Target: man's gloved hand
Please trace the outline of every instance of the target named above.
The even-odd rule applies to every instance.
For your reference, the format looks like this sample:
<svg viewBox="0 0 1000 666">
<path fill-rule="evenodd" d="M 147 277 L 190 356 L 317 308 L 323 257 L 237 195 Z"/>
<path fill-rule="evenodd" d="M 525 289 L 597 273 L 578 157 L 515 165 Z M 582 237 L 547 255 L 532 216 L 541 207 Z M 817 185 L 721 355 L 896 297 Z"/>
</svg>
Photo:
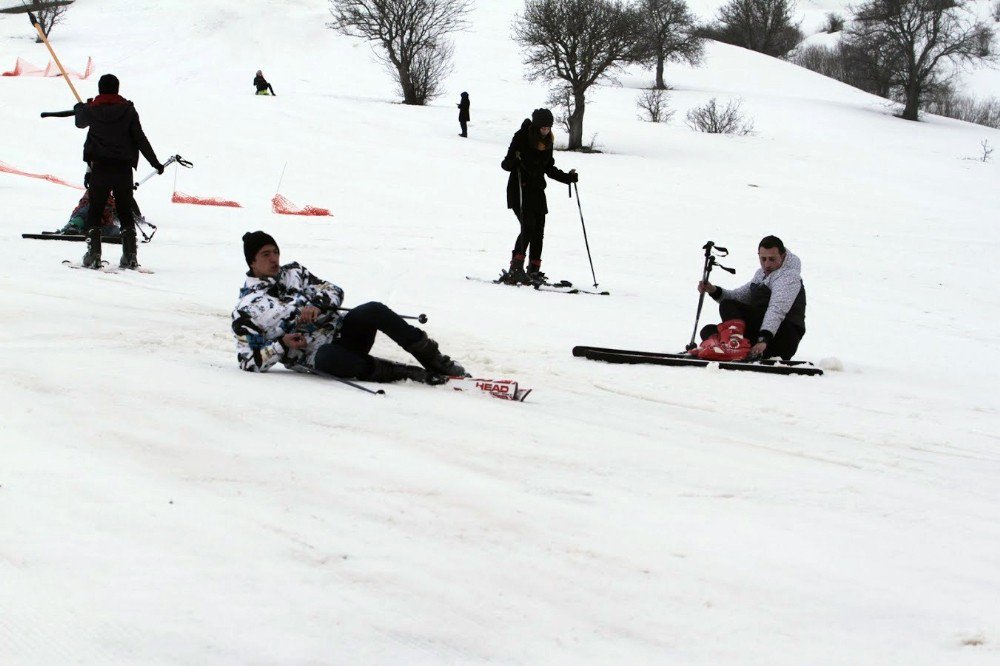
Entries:
<svg viewBox="0 0 1000 666">
<path fill-rule="evenodd" d="M 577 183 L 579 179 L 579 176 L 575 169 L 574 169 L 569 172 L 569 182 L 572 183 Z"/>
<path fill-rule="evenodd" d="M 154 165 L 153 165 L 155 170 L 157 171 L 159 175 L 163 174 L 165 169 L 164 165 L 158 163 Z"/>
</svg>

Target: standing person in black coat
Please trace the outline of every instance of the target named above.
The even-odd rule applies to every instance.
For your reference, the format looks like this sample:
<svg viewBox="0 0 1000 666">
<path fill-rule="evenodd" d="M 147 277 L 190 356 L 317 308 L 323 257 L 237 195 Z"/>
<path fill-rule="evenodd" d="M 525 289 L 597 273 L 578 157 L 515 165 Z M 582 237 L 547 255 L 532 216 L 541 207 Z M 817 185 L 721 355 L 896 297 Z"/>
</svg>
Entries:
<svg viewBox="0 0 1000 666">
<path fill-rule="evenodd" d="M 105 74 L 98 80 L 99 95 L 86 103 L 79 103 L 74 107 L 76 127 L 89 128 L 82 157 L 90 166 L 88 189 L 91 204 L 85 223 L 87 249 L 83 259 L 84 267 L 101 268 L 101 217 L 110 194 L 114 194 L 122 235 L 122 255 L 119 267 L 130 269 L 138 268 L 133 193 L 133 169 L 137 168 L 139 151 L 161 175 L 164 170 L 142 129 L 138 115 L 132 102 L 119 96 L 119 81 L 113 74 Z"/>
<path fill-rule="evenodd" d="M 265 78 L 261 70 L 257 70 L 253 83 L 256 90 L 256 95 L 268 95 L 277 96 L 273 88 L 269 82 Z"/>
<path fill-rule="evenodd" d="M 507 198 L 508 208 L 513 210 L 520 224 L 520 232 L 515 242 L 509 269 L 501 278 L 509 284 L 530 284 L 545 282 L 545 275 L 540 271 L 545 218 L 548 211 L 545 193 L 546 184 L 545 176 L 566 184 L 578 182 L 578 176 L 575 169 L 565 173 L 555 166 L 553 154 L 553 135 L 551 129 L 554 119 L 550 110 L 542 108 L 534 110 L 531 119 L 524 119 L 521 128 L 514 135 L 501 167 L 510 173 L 507 188 Z M 527 274 L 524 267 L 526 253 L 530 259 Z"/>
<path fill-rule="evenodd" d="M 457 105 L 459 109 L 459 114 L 458 119 L 460 124 L 461 130 L 460 136 L 467 137 L 467 124 L 470 120 L 470 100 L 467 92 L 461 92 L 461 101 Z"/>
</svg>

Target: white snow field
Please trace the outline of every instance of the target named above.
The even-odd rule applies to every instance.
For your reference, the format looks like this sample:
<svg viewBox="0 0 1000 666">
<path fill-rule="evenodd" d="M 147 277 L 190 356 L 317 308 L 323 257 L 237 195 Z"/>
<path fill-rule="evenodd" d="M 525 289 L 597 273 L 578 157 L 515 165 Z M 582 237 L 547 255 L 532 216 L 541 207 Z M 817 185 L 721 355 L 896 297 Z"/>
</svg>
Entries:
<svg viewBox="0 0 1000 666">
<path fill-rule="evenodd" d="M 702 68 L 667 67 L 675 119 L 659 126 L 636 120 L 635 99 L 652 74 L 637 68 L 594 93 L 584 126 L 603 154 L 556 153 L 561 169 L 576 168 L 597 279 L 612 297 L 543 293 L 467 281 L 465 275 L 492 277 L 506 264 L 516 232 L 499 163 L 520 120 L 545 102 L 546 86 L 527 81 L 509 29 L 519 1 L 477 0 L 444 95 L 427 108 L 406 108 L 365 44 L 327 30 L 327 3 L 320 0 L 78 0 L 51 38 L 63 64 L 80 69 L 92 55 L 97 73 L 77 86 L 89 98 L 103 72 L 117 73 L 161 161 L 178 152 L 196 165 L 175 175 L 180 192 L 238 200 L 242 209 L 171 204 L 174 170 L 140 187 L 138 201 L 160 231 L 139 258 L 155 275 L 67 271 L 59 261 L 82 255 L 82 245 L 19 238 L 63 225 L 80 192 L 48 182 L 0 173 L 0 317 L 0 664 L 424 664 L 943 665 L 1000 663 L 1000 449 L 996 371 L 999 158 L 977 162 L 982 140 L 1000 147 L 1000 132 L 934 116 L 917 124 L 895 119 L 884 101 L 784 62 L 714 43 Z M 387 386 L 383 398 L 281 369 L 257 376 L 238 369 L 229 321 L 246 268 L 239 237 L 257 228 L 274 234 L 284 255 L 345 288 L 347 306 L 379 299 L 404 314 L 428 313 L 427 331 L 477 376 L 516 378 L 535 391 L 523 405 L 411 383 Z M 802 258 L 809 302 L 806 334 L 797 357 L 844 368 L 816 378 L 649 366 L 615 366 L 571 357 L 575 344 L 679 352 L 691 336 L 704 241 L 728 245 L 738 275 L 712 274 L 724 287 L 750 280 L 760 237 L 774 233 Z M 84 134 L 68 119 L 39 119 L 39 112 L 71 108 L 73 97 L 59 78 L 0 78 L 0 162 L 80 182 Z M 591 282 L 577 205 L 556 182 L 550 186 L 544 269 L 555 279 Z M 740 99 L 757 132 L 739 138 L 694 133 L 682 122 L 686 110 L 711 98 Z M 19 56 L 43 67 L 49 58 L 22 16 L 0 18 L 0 65 L 9 68 Z M 269 204 L 284 168 L 281 192 L 296 204 L 329 207 L 335 217 L 276 216 Z M 455 104 L 464 89 L 473 101 L 470 138 L 459 139 Z M 254 97 L 250 79 L 262 68 L 279 96 Z M 374 352 L 404 361 L 407 354 L 381 338 Z M 718 319 L 709 301 L 701 323 Z"/>
</svg>

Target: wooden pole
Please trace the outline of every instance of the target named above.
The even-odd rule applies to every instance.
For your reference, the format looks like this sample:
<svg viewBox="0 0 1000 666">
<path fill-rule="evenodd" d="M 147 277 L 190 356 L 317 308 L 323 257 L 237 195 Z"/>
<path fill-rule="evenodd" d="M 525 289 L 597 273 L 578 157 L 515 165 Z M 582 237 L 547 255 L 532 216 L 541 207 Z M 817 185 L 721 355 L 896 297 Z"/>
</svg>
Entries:
<svg viewBox="0 0 1000 666">
<path fill-rule="evenodd" d="M 75 87 L 72 83 L 60 61 L 51 46 L 40 24 L 35 17 L 33 13 L 28 12 L 29 17 L 39 36 L 46 46 L 58 68 L 62 76 L 69 86 L 78 103 L 82 103 L 82 100 Z"/>
</svg>

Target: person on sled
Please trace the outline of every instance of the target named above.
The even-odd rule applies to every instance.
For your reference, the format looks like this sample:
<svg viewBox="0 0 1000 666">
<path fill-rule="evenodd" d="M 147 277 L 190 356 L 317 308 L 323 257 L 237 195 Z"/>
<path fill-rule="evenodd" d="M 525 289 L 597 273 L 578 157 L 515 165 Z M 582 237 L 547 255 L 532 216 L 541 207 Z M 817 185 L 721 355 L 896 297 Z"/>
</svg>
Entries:
<svg viewBox="0 0 1000 666">
<path fill-rule="evenodd" d="M 518 131 L 514 134 L 506 155 L 500 164 L 503 170 L 510 172 L 507 187 L 507 207 L 513 210 L 520 224 L 520 230 L 513 249 L 509 269 L 501 275 L 501 280 L 509 284 L 539 284 L 545 282 L 546 276 L 541 271 L 541 262 L 545 217 L 548 211 L 545 192 L 546 176 L 565 184 L 578 182 L 578 175 L 575 170 L 564 172 L 556 167 L 553 155 L 553 134 L 551 130 L 554 120 L 553 115 L 549 109 L 540 108 L 533 111 L 531 119 L 525 119 Z M 529 259 L 527 273 L 524 267 L 526 255 Z"/>
<path fill-rule="evenodd" d="M 83 235 L 90 206 L 89 192 L 85 191 L 76 206 L 72 211 L 69 219 L 65 225 L 55 233 L 65 235 Z M 114 198 L 111 194 L 100 219 L 102 238 L 120 237 L 120 227 L 114 207 Z"/>
<path fill-rule="evenodd" d="M 734 289 L 724 289 L 704 280 L 698 283 L 698 293 L 706 293 L 719 303 L 721 324 L 707 326 L 701 330 L 702 344 L 689 353 L 703 359 L 721 361 L 779 357 L 787 361 L 794 355 L 805 332 L 806 291 L 801 276 L 801 260 L 786 248 L 779 237 L 768 235 L 759 242 L 758 251 L 760 266 L 750 282 Z"/>
<path fill-rule="evenodd" d="M 257 70 L 253 83 L 256 90 L 255 95 L 268 95 L 277 96 L 273 88 L 269 82 L 265 78 L 261 70 Z"/>
<path fill-rule="evenodd" d="M 232 330 L 236 338 L 237 358 L 242 369 L 251 372 L 265 372 L 279 362 L 289 369 L 306 370 L 313 369 L 339 377 L 378 382 L 390 382 L 407 379 L 428 384 L 442 384 L 450 376 L 465 376 L 465 368 L 440 352 L 438 343 L 382 303 L 368 302 L 345 312 L 339 311 L 344 292 L 340 287 L 319 278 L 298 263 L 280 264 L 280 248 L 272 236 L 260 230 L 243 235 L 244 254 L 249 270 L 237 304 L 232 314 Z M 416 359 L 422 367 L 414 366 L 374 357 L 369 354 L 378 331 L 384 333 Z"/>
</svg>

